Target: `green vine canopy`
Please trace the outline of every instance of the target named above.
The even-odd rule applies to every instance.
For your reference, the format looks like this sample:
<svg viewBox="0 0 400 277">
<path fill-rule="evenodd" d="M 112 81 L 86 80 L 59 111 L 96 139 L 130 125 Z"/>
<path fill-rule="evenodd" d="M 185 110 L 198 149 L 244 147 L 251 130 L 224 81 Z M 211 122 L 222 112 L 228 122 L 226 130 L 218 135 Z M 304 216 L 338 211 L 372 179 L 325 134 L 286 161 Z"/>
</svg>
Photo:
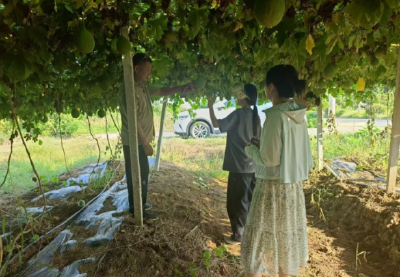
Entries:
<svg viewBox="0 0 400 277">
<path fill-rule="evenodd" d="M 204 96 L 213 95 L 229 98 L 232 87 L 248 82 L 256 84 L 260 90 L 260 98 L 265 97 L 262 90 L 266 71 L 274 65 L 283 63 L 295 66 L 308 84 L 308 89 L 320 95 L 344 93 L 356 101 L 366 98 L 375 85 L 395 85 L 400 27 L 399 0 L 158 0 L 0 0 L 0 119 L 12 119 L 12 106 L 27 129 L 33 128 L 38 121 L 46 122 L 48 113 L 71 113 L 75 118 L 82 114 L 104 116 L 104 110 L 117 110 L 117 92 L 123 80 L 121 54 L 128 52 L 146 52 L 154 61 L 151 82 L 159 86 L 173 86 L 190 82 L 201 76 L 207 81 L 205 87 L 188 98 L 195 108 Z M 121 28 L 130 25 L 130 42 L 121 37 Z M 367 88 L 362 92 L 357 91 L 358 78 L 364 78 Z M 181 100 L 176 95 L 174 107 L 178 107 Z M 276 10 L 275 18 L 268 13 Z"/>
</svg>

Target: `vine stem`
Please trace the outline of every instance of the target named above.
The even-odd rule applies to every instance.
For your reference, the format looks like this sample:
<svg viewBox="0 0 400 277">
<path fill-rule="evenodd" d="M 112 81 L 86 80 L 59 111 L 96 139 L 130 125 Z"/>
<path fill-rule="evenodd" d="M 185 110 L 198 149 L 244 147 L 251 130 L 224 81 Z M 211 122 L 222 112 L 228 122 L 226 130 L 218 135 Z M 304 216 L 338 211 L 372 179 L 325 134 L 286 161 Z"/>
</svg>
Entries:
<svg viewBox="0 0 400 277">
<path fill-rule="evenodd" d="M 110 110 L 110 114 L 113 122 L 118 131 L 119 135 L 121 135 L 120 130 L 114 119 L 111 111 Z"/>
<path fill-rule="evenodd" d="M 33 160 L 32 160 L 30 152 L 27 146 L 20 127 L 18 119 L 16 114 L 15 107 L 12 100 L 12 97 L 6 85 L 3 86 L 9 98 L 10 103 L 12 108 L 12 113 L 20 136 L 25 149 L 27 154 L 32 168 L 37 178 L 37 180 L 39 187 L 39 194 L 42 194 L 44 201 L 44 206 L 42 215 L 44 215 L 44 214 L 46 210 L 46 197 L 45 197 L 42 185 L 41 180 L 34 164 Z M 14 94 L 16 90 L 16 84 L 14 79 Z"/>
<path fill-rule="evenodd" d="M 112 149 L 109 138 L 108 131 L 108 126 L 107 115 L 107 111 L 106 109 L 105 118 L 105 123 L 106 121 L 105 127 L 106 135 L 108 144 L 111 154 L 113 161 L 115 158 L 113 154 Z"/>
<path fill-rule="evenodd" d="M 109 110 L 111 118 L 112 118 L 113 123 L 117 130 L 119 135 L 116 146 L 115 147 L 115 152 L 117 156 L 119 152 L 118 151 L 118 146 L 121 140 L 121 133 L 119 128 L 115 121 L 111 110 Z"/>
<path fill-rule="evenodd" d="M 68 174 L 71 175 L 68 167 L 66 158 L 66 154 L 63 143 L 63 139 L 61 125 L 61 115 L 62 114 L 58 113 L 59 132 L 60 133 L 61 145 L 63 152 L 65 165 L 67 170 Z"/>
<path fill-rule="evenodd" d="M 93 139 L 96 141 L 98 149 L 99 154 L 98 157 L 97 165 L 93 168 L 93 172 L 91 173 L 93 173 L 95 168 L 99 165 L 101 153 L 100 147 L 97 137 L 96 139 L 91 130 L 91 124 L 88 116 L 87 115 L 87 119 L 89 127 L 89 131 Z"/>
<path fill-rule="evenodd" d="M 7 165 L 7 169 L 6 174 L 3 181 L 0 186 L 0 188 L 4 185 L 7 179 L 8 175 L 10 172 L 10 163 L 13 151 L 13 145 L 15 134 L 15 126 L 13 123 L 12 135 L 11 133 L 10 140 L 11 145 L 10 148 L 10 153 L 8 159 Z M 1 254 L 0 257 L 1 259 Z"/>
<path fill-rule="evenodd" d="M 387 121 L 385 137 L 385 154 L 388 155 L 388 143 L 389 126 L 389 103 L 390 97 L 389 92 L 388 79 L 386 83 L 386 89 L 387 101 L 386 105 L 387 104 L 386 108 L 387 112 Z"/>
</svg>

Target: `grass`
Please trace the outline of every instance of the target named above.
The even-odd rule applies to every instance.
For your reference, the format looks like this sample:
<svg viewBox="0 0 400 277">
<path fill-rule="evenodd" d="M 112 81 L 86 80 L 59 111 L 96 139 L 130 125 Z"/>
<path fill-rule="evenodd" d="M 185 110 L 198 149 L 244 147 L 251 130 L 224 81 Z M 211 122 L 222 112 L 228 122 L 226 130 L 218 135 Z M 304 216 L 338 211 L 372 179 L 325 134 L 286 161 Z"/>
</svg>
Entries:
<svg viewBox="0 0 400 277">
<path fill-rule="evenodd" d="M 63 153 L 61 148 L 59 139 L 50 137 L 42 137 L 43 145 L 31 142 L 27 143 L 30 152 L 36 168 L 40 176 L 44 179 L 50 179 L 66 171 Z M 14 193 L 19 194 L 36 186 L 36 183 L 32 181 L 34 174 L 22 144 L 19 140 L 15 145 L 10 166 L 11 177 L 0 190 L 0 193 Z M 97 146 L 95 141 L 86 137 L 82 138 L 73 138 L 64 140 L 64 145 L 66 153 L 68 169 L 72 169 L 83 166 L 87 164 L 97 162 L 98 154 Z M 9 146 L 5 144 L 0 147 L 1 151 L 0 162 L 0 179 L 2 183 L 6 171 L 7 161 L 9 153 Z M 106 139 L 99 139 L 101 147 L 101 161 L 110 159 L 110 154 L 104 155 L 106 144 Z M 117 141 L 113 140 L 114 144 Z"/>
<path fill-rule="evenodd" d="M 324 136 L 323 146 L 324 148 L 324 159 L 331 159 L 337 157 L 344 157 L 348 159 L 357 161 L 360 168 L 370 169 L 379 173 L 385 177 L 388 164 L 388 154 L 390 141 L 390 137 L 384 138 L 379 137 L 376 139 L 375 146 L 372 145 L 370 137 L 365 132 L 365 130 L 362 130 L 354 134 L 340 134 L 337 136 L 333 134 L 328 134 Z M 317 155 L 317 140 L 315 137 L 311 137 L 311 148 L 315 158 Z M 400 175 L 400 166 L 398 171 Z"/>
<path fill-rule="evenodd" d="M 163 140 L 162 159 L 172 162 L 184 168 L 189 171 L 194 172 L 200 177 L 207 178 L 222 178 L 227 177 L 227 172 L 222 171 L 222 167 L 226 138 L 222 137 L 201 140 L 174 138 L 166 138 Z M 42 145 L 28 141 L 28 147 L 37 170 L 43 179 L 51 179 L 62 173 L 67 171 L 65 165 L 64 158 L 59 139 L 51 137 L 44 137 Z M 15 143 L 10 169 L 11 176 L 0 190 L 0 193 L 11 193 L 20 194 L 32 188 L 36 187 L 36 183 L 31 180 L 34 175 L 26 153 L 21 142 Z M 72 169 L 97 162 L 98 154 L 97 146 L 94 140 L 86 136 L 84 137 L 77 137 L 64 140 L 64 146 L 66 153 L 68 169 Z M 2 181 L 6 172 L 6 163 L 9 152 L 9 146 L 5 144 L 1 146 L 0 171 L 0 180 Z M 99 138 L 101 150 L 101 162 L 111 158 L 110 153 L 104 154 L 108 142 L 103 138 Z M 117 139 L 113 139 L 110 145 L 115 145 Z M 209 148 L 213 149 L 212 153 Z"/>
<path fill-rule="evenodd" d="M 343 118 L 362 119 L 367 119 L 371 118 L 370 114 L 368 114 L 366 110 L 361 110 L 359 113 L 357 110 L 347 109 L 338 109 L 336 112 L 336 117 L 339 118 Z M 388 116 L 386 113 L 374 113 L 374 117 L 377 119 L 386 119 Z M 391 115 L 389 114 L 389 118 L 391 118 Z"/>
<path fill-rule="evenodd" d="M 163 143 L 161 159 L 172 162 L 202 178 L 215 178 L 226 180 L 228 172 L 222 170 L 226 141 L 226 137 L 217 137 L 200 140 L 176 138 L 164 138 Z M 371 140 L 365 130 L 352 135 L 324 135 L 324 159 L 330 159 L 337 157 L 345 157 L 356 160 L 360 168 L 373 170 L 384 177 L 387 168 L 389 139 L 378 137 L 373 148 L 371 144 Z M 59 138 L 44 137 L 42 145 L 31 142 L 27 143 L 38 172 L 45 178 L 50 179 L 66 171 L 63 154 Z M 0 191 L 0 193 L 14 193 L 19 194 L 36 186 L 36 182 L 32 182 L 33 172 L 25 151 L 21 142 L 16 142 L 11 163 L 11 178 Z M 68 168 L 72 169 L 83 166 L 89 163 L 96 163 L 98 154 L 96 143 L 88 135 L 63 140 L 67 158 Z M 3 180 L 6 170 L 6 162 L 9 152 L 9 146 L 5 144 L 0 147 L 0 181 Z M 110 153 L 105 153 L 107 142 L 102 136 L 99 140 L 101 148 L 101 162 L 110 158 Z M 317 141 L 315 137 L 311 137 L 311 148 L 315 159 L 317 152 Z M 116 139 L 111 139 L 111 145 L 116 145 Z"/>
<path fill-rule="evenodd" d="M 172 162 L 188 170 L 196 173 L 199 177 L 210 178 L 225 178 L 228 176 L 228 172 L 222 170 L 226 141 L 226 137 L 217 137 L 215 138 L 211 138 L 200 140 L 192 139 L 172 138 L 164 139 L 162 149 L 162 159 Z"/>
</svg>

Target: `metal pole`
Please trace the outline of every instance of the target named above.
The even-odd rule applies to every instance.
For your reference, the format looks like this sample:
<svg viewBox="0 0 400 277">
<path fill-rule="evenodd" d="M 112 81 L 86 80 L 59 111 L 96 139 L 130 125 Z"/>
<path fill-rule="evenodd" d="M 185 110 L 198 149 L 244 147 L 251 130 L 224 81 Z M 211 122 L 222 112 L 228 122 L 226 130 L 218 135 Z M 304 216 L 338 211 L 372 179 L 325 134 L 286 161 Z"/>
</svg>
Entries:
<svg viewBox="0 0 400 277">
<path fill-rule="evenodd" d="M 392 119 L 392 123 L 391 138 L 389 152 L 388 170 L 387 177 L 387 192 L 391 193 L 395 191 L 397 174 L 398 162 L 399 153 L 400 135 L 400 46 L 399 49 L 399 54 L 398 58 L 397 71 L 396 86 L 394 96 L 394 106 Z"/>
<path fill-rule="evenodd" d="M 164 125 L 166 112 L 167 105 L 168 101 L 168 97 L 166 95 L 163 100 L 163 104 L 162 109 L 160 124 L 159 136 L 158 141 L 156 158 L 155 165 L 155 170 L 158 171 L 159 171 L 160 160 L 162 144 L 163 136 Z"/>
<path fill-rule="evenodd" d="M 322 106 L 322 102 L 317 108 L 317 127 L 318 153 L 318 170 L 320 171 L 324 168 L 323 149 L 323 121 Z"/>
<path fill-rule="evenodd" d="M 132 61 L 132 54 L 130 51 L 126 56 L 122 56 L 124 76 L 125 90 L 127 107 L 128 121 L 129 138 L 130 154 L 132 177 L 133 194 L 134 202 L 134 212 L 135 224 L 139 226 L 143 226 L 142 196 L 142 191 L 141 184 L 139 160 L 138 147 L 137 124 L 137 113 L 135 92 L 134 79 L 134 71 Z M 129 34 L 129 27 L 122 27 L 122 35 L 129 39 L 128 32 Z"/>
</svg>

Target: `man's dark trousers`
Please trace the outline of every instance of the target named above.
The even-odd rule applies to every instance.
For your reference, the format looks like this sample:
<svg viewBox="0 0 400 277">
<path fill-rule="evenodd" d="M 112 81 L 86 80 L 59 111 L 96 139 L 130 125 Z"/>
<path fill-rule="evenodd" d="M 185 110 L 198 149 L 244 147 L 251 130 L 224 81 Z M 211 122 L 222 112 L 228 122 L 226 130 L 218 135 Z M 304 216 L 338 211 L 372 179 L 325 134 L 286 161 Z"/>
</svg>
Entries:
<svg viewBox="0 0 400 277">
<path fill-rule="evenodd" d="M 142 145 L 139 145 L 138 149 L 139 153 L 140 172 L 141 176 L 142 192 L 142 205 L 146 204 L 147 196 L 148 181 L 149 171 L 149 165 L 148 158 L 146 154 Z M 132 177 L 131 165 L 130 152 L 130 147 L 126 145 L 123 145 L 123 149 L 125 160 L 125 167 L 127 184 L 128 190 L 129 210 L 131 214 L 134 214 L 134 205 L 133 196 Z"/>
<path fill-rule="evenodd" d="M 233 234 L 231 237 L 237 241 L 241 241 L 252 199 L 253 193 L 256 183 L 255 173 L 237 173 L 229 172 L 228 182 L 227 197 L 227 210 L 230 221 Z"/>
</svg>

